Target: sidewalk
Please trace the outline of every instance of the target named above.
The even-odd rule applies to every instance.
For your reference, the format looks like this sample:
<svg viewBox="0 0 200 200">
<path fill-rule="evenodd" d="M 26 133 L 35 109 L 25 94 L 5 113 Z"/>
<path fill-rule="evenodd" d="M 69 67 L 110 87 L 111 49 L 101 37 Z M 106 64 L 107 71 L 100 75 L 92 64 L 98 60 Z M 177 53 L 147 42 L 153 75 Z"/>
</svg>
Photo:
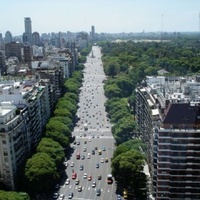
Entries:
<svg viewBox="0 0 200 200">
<path fill-rule="evenodd" d="M 152 182 L 151 184 L 151 179 L 149 171 L 149 168 L 146 162 L 145 163 L 144 170 L 143 170 L 147 177 L 148 182 L 147 183 L 147 187 L 149 191 L 148 199 L 151 200 L 155 200 L 155 199 L 152 194 L 151 191 L 151 186 Z"/>
</svg>

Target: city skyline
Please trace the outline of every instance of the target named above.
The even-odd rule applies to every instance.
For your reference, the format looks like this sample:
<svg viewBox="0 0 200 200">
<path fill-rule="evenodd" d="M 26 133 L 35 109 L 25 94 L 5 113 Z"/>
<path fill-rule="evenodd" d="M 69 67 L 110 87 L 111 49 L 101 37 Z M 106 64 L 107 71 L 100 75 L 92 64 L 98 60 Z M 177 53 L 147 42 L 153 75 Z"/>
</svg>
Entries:
<svg viewBox="0 0 200 200">
<path fill-rule="evenodd" d="M 184 0 L 175 0 L 169 3 L 167 0 L 111 0 L 107 1 L 89 0 L 85 1 L 81 0 L 71 1 L 73 0 L 61 0 L 50 2 L 48 0 L 38 1 L 40 0 L 30 1 L 20 0 L 16 1 L 12 0 L 8 0 L 1 3 L 2 10 L 0 14 L 0 32 L 5 36 L 6 31 L 10 31 L 13 35 L 22 35 L 24 32 L 24 25 L 23 21 L 25 17 L 30 17 L 32 22 L 32 32 L 36 31 L 40 33 L 59 32 L 65 32 L 69 31 L 74 32 L 84 31 L 89 32 L 93 24 L 95 27 L 95 32 L 100 33 L 104 32 L 108 33 L 133 32 L 153 32 L 162 31 L 171 32 L 200 31 L 200 19 L 199 15 L 200 11 L 200 0 L 190 0 L 192 1 Z"/>
</svg>

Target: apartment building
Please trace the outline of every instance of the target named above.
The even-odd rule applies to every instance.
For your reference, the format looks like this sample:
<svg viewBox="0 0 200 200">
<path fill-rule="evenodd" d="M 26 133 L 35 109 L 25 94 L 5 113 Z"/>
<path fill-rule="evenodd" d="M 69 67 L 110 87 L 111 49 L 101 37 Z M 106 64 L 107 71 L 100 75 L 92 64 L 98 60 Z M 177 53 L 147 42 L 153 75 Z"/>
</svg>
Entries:
<svg viewBox="0 0 200 200">
<path fill-rule="evenodd" d="M 148 147 L 148 162 L 152 179 L 152 191 L 156 200 L 181 200 L 185 199 L 189 200 L 200 199 L 200 192 L 199 188 L 200 184 L 200 105 L 200 77 L 196 76 L 197 77 L 147 77 L 146 81 L 136 89 L 136 120 L 139 126 L 139 133 L 141 137 L 146 143 Z"/>
<path fill-rule="evenodd" d="M 0 181 L 4 183 L 8 187 L 14 189 L 15 187 L 15 178 L 17 174 L 17 170 L 20 165 L 24 160 L 26 156 L 27 147 L 28 139 L 28 133 L 25 128 L 26 126 L 25 122 L 20 114 L 17 109 L 17 108 L 12 102 L 8 101 L 5 101 L 0 103 Z M 26 115 L 25 111 L 24 114 Z"/>
<path fill-rule="evenodd" d="M 8 188 L 15 189 L 16 183 L 17 173 L 20 166 L 32 152 L 37 146 L 42 136 L 44 128 L 56 103 L 54 87 L 50 84 L 49 80 L 34 79 L 32 80 L 28 80 L 17 82 L 7 82 L 5 83 L 1 82 L 0 87 L 0 137 L 0 181 L 5 184 Z"/>
</svg>

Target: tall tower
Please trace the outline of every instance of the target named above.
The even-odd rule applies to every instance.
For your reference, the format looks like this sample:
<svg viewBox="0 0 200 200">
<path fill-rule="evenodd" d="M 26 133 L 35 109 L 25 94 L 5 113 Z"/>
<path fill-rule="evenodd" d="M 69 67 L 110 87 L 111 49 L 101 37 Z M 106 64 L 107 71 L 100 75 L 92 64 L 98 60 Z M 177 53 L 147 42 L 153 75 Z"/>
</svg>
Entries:
<svg viewBox="0 0 200 200">
<path fill-rule="evenodd" d="M 94 42 L 95 36 L 95 27 L 93 25 L 91 28 L 91 37 Z"/>
<path fill-rule="evenodd" d="M 29 42 L 28 43 L 32 44 L 32 28 L 31 19 L 28 17 L 26 17 L 24 22 L 25 24 L 25 31 L 24 35 L 26 35 L 27 41 L 23 41 L 25 42 Z"/>
</svg>

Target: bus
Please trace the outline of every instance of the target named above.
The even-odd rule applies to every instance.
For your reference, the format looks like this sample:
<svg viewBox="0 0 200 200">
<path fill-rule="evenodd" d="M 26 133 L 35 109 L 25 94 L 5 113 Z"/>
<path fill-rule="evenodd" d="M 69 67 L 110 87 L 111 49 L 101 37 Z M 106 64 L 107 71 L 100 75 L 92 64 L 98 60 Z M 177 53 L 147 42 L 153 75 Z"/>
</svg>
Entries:
<svg viewBox="0 0 200 200">
<path fill-rule="evenodd" d="M 76 157 L 78 159 L 80 159 L 80 154 L 81 153 L 77 152 Z"/>
<path fill-rule="evenodd" d="M 112 184 L 113 182 L 112 174 L 108 174 L 107 177 L 107 182 L 108 184 Z"/>
</svg>

